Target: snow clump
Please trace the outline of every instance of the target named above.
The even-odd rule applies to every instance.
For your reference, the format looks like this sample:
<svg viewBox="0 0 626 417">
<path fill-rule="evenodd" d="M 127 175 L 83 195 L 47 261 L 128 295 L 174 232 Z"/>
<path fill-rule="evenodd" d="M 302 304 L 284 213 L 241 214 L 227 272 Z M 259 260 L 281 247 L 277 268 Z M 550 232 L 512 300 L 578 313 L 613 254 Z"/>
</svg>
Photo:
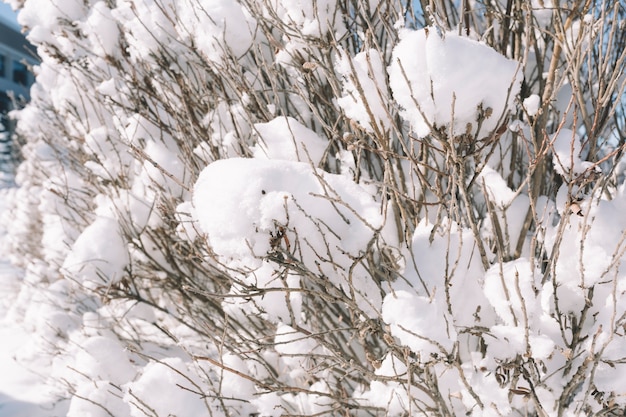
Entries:
<svg viewBox="0 0 626 417">
<path fill-rule="evenodd" d="M 286 160 L 307 162 L 311 161 L 317 167 L 322 161 L 328 142 L 320 137 L 313 131 L 291 117 L 278 117 L 266 123 L 256 123 L 254 127 L 258 135 L 258 142 L 253 148 L 253 154 L 255 158 L 281 159 Z"/>
<path fill-rule="evenodd" d="M 338 58 L 338 71 L 343 77 L 343 96 L 336 100 L 348 117 L 356 121 L 366 130 L 370 132 L 380 128 L 387 129 L 391 126 L 390 113 L 386 107 L 388 99 L 386 95 L 387 87 L 386 76 L 382 55 L 376 49 L 370 49 L 359 53 L 352 57 L 343 52 Z"/>
<path fill-rule="evenodd" d="M 533 94 L 526 98 L 523 102 L 523 106 L 529 116 L 535 116 L 538 112 L 541 105 L 541 101 L 540 97 L 536 94 Z"/>
<path fill-rule="evenodd" d="M 389 82 L 394 98 L 403 109 L 400 114 L 410 123 L 418 137 L 425 137 L 434 129 L 446 128 L 446 133 L 453 137 L 467 133 L 481 137 L 498 128 L 512 108 L 521 85 L 522 73 L 519 63 L 505 57 L 483 43 L 449 32 L 439 35 L 434 27 L 418 30 L 404 30 L 400 32 L 401 41 L 395 46 L 389 70 Z"/>
<path fill-rule="evenodd" d="M 553 164 L 555 171 L 566 179 L 570 180 L 583 173 L 591 169 L 595 170 L 600 169 L 595 167 L 591 162 L 582 160 L 582 155 L 583 149 L 580 136 L 569 129 L 561 129 L 552 136 L 553 156 Z"/>
<path fill-rule="evenodd" d="M 219 258 L 221 263 L 230 267 L 259 272 L 263 271 L 263 260 L 278 249 L 286 251 L 299 259 L 309 271 L 317 271 L 339 287 L 349 292 L 349 282 L 353 282 L 360 294 L 365 309 L 370 302 L 375 306 L 381 302 L 378 287 L 367 278 L 368 272 L 361 267 L 354 267 L 354 259 L 363 254 L 383 222 L 379 204 L 373 197 L 372 193 L 344 176 L 313 169 L 309 163 L 281 160 L 233 158 L 214 162 L 202 171 L 194 187 L 193 202 L 200 230 L 204 232 L 211 249 Z M 272 282 L 267 278 L 257 279 L 255 285 Z M 325 256 L 332 256 L 333 262 L 319 262 Z"/>
</svg>

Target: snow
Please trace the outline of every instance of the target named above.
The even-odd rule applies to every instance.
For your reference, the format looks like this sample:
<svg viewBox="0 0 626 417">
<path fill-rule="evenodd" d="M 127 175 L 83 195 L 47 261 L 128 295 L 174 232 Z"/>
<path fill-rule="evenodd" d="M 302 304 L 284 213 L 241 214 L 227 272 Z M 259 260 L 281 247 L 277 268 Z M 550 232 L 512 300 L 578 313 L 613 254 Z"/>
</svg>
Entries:
<svg viewBox="0 0 626 417">
<path fill-rule="evenodd" d="M 153 361 L 147 364 L 139 378 L 126 386 L 125 403 L 131 404 L 130 417 L 142 417 L 149 410 L 153 410 L 158 415 L 200 415 L 206 410 L 204 402 L 196 392 L 202 392 L 202 382 L 196 379 L 191 379 L 188 375 L 189 371 L 184 361 L 179 358 L 166 358 L 157 362 Z M 170 390 L 171 386 L 177 386 L 188 389 Z M 161 394 L 168 391 L 172 393 L 166 397 Z M 139 397 L 143 401 L 136 401 Z"/>
<path fill-rule="evenodd" d="M 391 415 L 399 415 L 405 410 L 405 406 L 408 402 L 409 395 L 400 384 L 391 382 L 387 383 L 380 381 L 373 381 L 370 386 L 369 390 L 362 392 L 357 392 L 356 397 L 361 399 L 368 405 L 385 407 Z M 405 375 L 407 371 L 406 365 L 392 355 L 387 355 L 382 362 L 380 368 L 376 370 L 376 374 L 384 376 L 401 375 Z"/>
<path fill-rule="evenodd" d="M 252 147 L 254 158 L 260 158 L 277 159 L 306 162 L 310 162 L 315 166 L 319 166 L 323 159 L 324 154 L 329 143 L 321 138 L 313 131 L 291 117 L 278 117 L 266 123 L 258 123 L 253 126 L 258 135 L 258 143 Z"/>
<path fill-rule="evenodd" d="M 333 29 L 338 30 L 341 26 L 341 20 L 337 13 L 335 3 L 331 0 L 324 0 L 314 3 L 304 0 L 271 0 L 270 3 L 272 12 L 277 14 L 283 23 L 292 26 L 306 36 L 321 37 L 329 31 Z"/>
<path fill-rule="evenodd" d="M 377 50 L 371 49 L 351 57 L 345 53 L 339 56 L 337 69 L 343 77 L 343 83 L 344 95 L 337 101 L 348 117 L 355 120 L 368 131 L 372 132 L 376 129 L 388 130 L 392 126 L 387 107 L 389 104 L 384 92 L 387 90 L 386 75 L 384 68 L 383 59 Z M 353 68 L 356 74 L 352 76 Z"/>
<path fill-rule="evenodd" d="M 86 34 L 90 38 L 90 42 L 94 48 L 93 52 L 101 57 L 112 56 L 116 56 L 119 52 L 118 44 L 119 40 L 119 29 L 114 18 L 113 18 L 111 9 L 107 7 L 105 1 L 99 1 L 92 6 L 85 24 L 81 28 Z"/>
<path fill-rule="evenodd" d="M 499 317 L 509 326 L 526 325 L 518 321 L 523 317 L 528 322 L 537 315 L 538 301 L 534 289 L 538 285 L 536 281 L 540 271 L 534 271 L 527 259 L 522 258 L 503 265 L 496 265 L 487 271 L 484 280 L 484 290 Z"/>
<path fill-rule="evenodd" d="M 483 43 L 450 32 L 440 35 L 436 30 L 427 28 L 415 31 L 406 29 L 400 31 L 401 40 L 394 48 L 389 73 L 389 82 L 394 98 L 403 108 L 402 115 L 411 125 L 417 135 L 422 138 L 435 129 L 445 128 L 450 137 L 469 133 L 480 138 L 498 128 L 514 105 L 521 84 L 522 74 L 519 64 L 504 57 Z M 478 131 L 477 114 L 482 113 L 484 118 Z"/>
<path fill-rule="evenodd" d="M 399 39 L 389 36 L 387 54 L 380 53 L 367 33 L 351 33 L 359 48 L 345 48 L 349 22 L 333 0 L 251 2 L 253 9 L 235 0 L 143 0 L 95 1 L 26 0 L 19 18 L 42 55 L 31 105 L 17 115 L 26 143 L 16 181 L 20 188 L 0 190 L 0 202 L 11 209 L 4 214 L 0 266 L 0 416 L 95 416 L 312 415 L 331 414 L 344 405 L 382 408 L 395 417 L 445 400 L 451 415 L 509 415 L 533 412 L 530 400 L 513 392 L 537 375 L 536 393 L 545 407 L 556 407 L 568 382 L 566 368 L 588 373 L 570 400 L 575 408 L 594 387 L 610 392 L 624 379 L 624 320 L 626 316 L 625 233 L 626 187 L 618 181 L 599 192 L 593 181 L 603 172 L 588 159 L 584 132 L 570 123 L 549 132 L 544 156 L 562 184 L 556 192 L 531 198 L 528 172 L 512 172 L 510 148 L 526 153 L 518 169 L 537 163 L 527 136 L 541 105 L 539 93 L 519 100 L 523 66 L 473 37 L 429 27 L 414 31 L 396 23 Z M 475 177 L 429 183 L 431 172 L 449 168 L 460 163 Z M 485 144 L 484 137 L 494 138 L 493 152 L 469 154 L 468 137 Z M 228 71 L 241 71 L 239 82 L 207 90 Z M 146 77 L 147 97 L 135 95 L 134 71 Z M 335 120 L 323 120 L 315 103 L 325 100 Z M 291 92 L 273 82 L 271 68 L 286 76 Z M 411 152 L 419 147 L 435 154 L 418 161 Z M 374 0 L 358 4 L 384 17 Z M 539 11 L 540 23 L 546 25 L 549 1 Z M 528 213 L 538 216 L 530 229 L 523 228 Z M 589 372 L 583 367 L 593 357 L 602 357 Z M 361 147 L 343 142 L 358 134 Z M 577 324 L 582 336 L 571 351 Z M 321 50 L 332 39 L 343 46 Z M 459 200 L 466 185 L 470 202 Z M 435 386 L 443 400 L 427 392 Z M 558 93 L 572 97 L 565 84 Z M 420 209 L 436 201 L 431 213 Z M 187 103 L 187 93 L 201 102 Z"/>
<path fill-rule="evenodd" d="M 205 1 L 200 2 L 186 0 L 178 2 L 171 2 L 172 6 L 178 11 L 180 22 L 176 29 L 181 33 L 183 41 L 189 38 L 197 44 L 199 49 L 209 60 L 220 63 L 225 55 L 230 54 L 240 58 L 252 46 L 256 28 L 256 22 L 242 7 L 239 3 L 233 0 Z"/>
<path fill-rule="evenodd" d="M 31 43 L 35 44 L 43 42 L 55 42 L 55 39 L 50 28 L 56 27 L 57 19 L 66 19 L 69 21 L 75 21 L 80 19 L 86 11 L 86 8 L 81 0 L 34 0 L 25 3 L 18 13 L 17 20 L 21 27 L 31 28 L 27 36 Z M 61 40 L 56 40 L 59 46 L 63 46 L 68 47 L 69 45 Z"/>
<path fill-rule="evenodd" d="M 541 100 L 539 96 L 537 94 L 533 94 L 523 100 L 523 106 L 527 113 L 531 117 L 536 115 L 539 109 L 541 104 Z"/>
<path fill-rule="evenodd" d="M 119 226 L 115 220 L 104 217 L 100 217 L 87 227 L 76 240 L 65 260 L 63 267 L 68 275 L 83 285 L 93 287 L 100 285 L 109 286 L 121 280 L 124 275 L 124 269 L 128 263 L 129 259 L 122 236 L 120 235 Z"/>
<path fill-rule="evenodd" d="M 23 273 L 20 269 L 11 267 L 7 259 L 3 257 L 0 260 L 0 341 L 0 368 L 2 372 L 0 379 L 0 416 L 7 417 L 43 417 L 55 414 L 62 415 L 67 408 L 66 402 L 60 401 L 50 392 L 45 380 L 45 370 L 37 368 L 36 363 L 29 363 L 22 360 L 23 353 L 31 347 L 34 342 L 34 336 L 24 326 L 12 319 L 12 313 L 13 304 L 20 291 L 20 281 Z M 4 211 L 10 200 L 14 196 L 11 189 L 0 189 L 0 214 L 5 215 Z M 0 229 L 0 239 L 5 236 L 5 231 Z"/>
<path fill-rule="evenodd" d="M 49 394 L 48 387 L 41 374 L 34 370 L 27 367 L 15 357 L 20 350 L 31 341 L 32 336 L 26 332 L 21 326 L 9 323 L 5 319 L 0 324 L 0 337 L 3 342 L 0 349 L 0 366 L 2 370 L 2 377 L 0 377 L 0 415 L 4 417 L 40 417 L 49 416 L 54 414 L 63 415 L 67 405 L 62 402 L 57 404 L 57 399 Z M 5 292 L 1 296 L 6 297 Z M 7 278 L 3 276 L 3 280 Z"/>
<path fill-rule="evenodd" d="M 447 323 L 447 318 L 442 309 L 434 302 L 426 297 L 414 295 L 404 291 L 398 291 L 387 296 L 383 305 L 382 317 L 385 322 L 390 325 L 392 335 L 399 338 L 400 342 L 415 352 L 419 352 L 421 359 L 426 362 L 430 359 L 431 355 L 444 355 L 450 352 L 457 338 L 455 330 L 451 330 Z"/>
<path fill-rule="evenodd" d="M 499 207 L 506 207 L 513 201 L 516 195 L 508 186 L 500 174 L 488 166 L 485 166 L 479 175 L 479 181 L 481 181 L 485 187 L 488 198 L 494 202 Z"/>
<path fill-rule="evenodd" d="M 569 129 L 560 129 L 551 139 L 552 145 L 554 150 L 553 157 L 553 163 L 555 171 L 570 181 L 575 176 L 582 174 L 589 169 L 593 169 L 593 164 L 581 159 L 582 148 L 581 139 L 579 135 Z"/>
<path fill-rule="evenodd" d="M 305 266 L 328 277 L 333 284 L 348 291 L 348 283 L 354 281 L 359 297 L 375 308 L 379 307 L 380 297 L 377 287 L 366 280 L 353 280 L 347 276 L 353 265 L 353 259 L 363 253 L 376 232 L 384 224 L 379 204 L 367 190 L 343 176 L 330 174 L 317 170 L 307 163 L 281 160 L 231 158 L 214 162 L 202 171 L 194 187 L 193 202 L 197 222 L 221 263 L 231 268 L 243 268 L 250 271 L 248 279 L 256 285 L 272 283 L 273 269 L 263 266 L 263 259 L 279 248 L 290 253 L 295 250 Z M 333 264 L 319 264 L 319 254 L 332 254 Z M 350 272 L 357 277 L 367 273 L 358 266 Z"/>
<path fill-rule="evenodd" d="M 483 274 L 483 268 L 476 254 L 476 243 L 469 229 L 463 228 L 451 221 L 443 222 L 441 229 L 423 220 L 415 230 L 411 243 L 411 252 L 406 251 L 404 257 L 407 261 L 407 266 L 403 273 L 406 283 L 410 285 L 410 291 L 428 297 L 442 312 L 448 310 L 448 303 L 455 319 L 464 325 L 470 326 L 474 324 L 476 309 L 480 309 L 483 320 L 489 322 L 491 314 L 488 302 L 483 296 L 479 279 Z M 400 290 L 405 289 L 403 282 L 396 282 L 396 289 Z M 474 303 L 464 302 L 470 296 Z M 392 299 L 391 293 L 386 299 Z M 453 285 L 458 283 L 463 285 Z"/>
</svg>

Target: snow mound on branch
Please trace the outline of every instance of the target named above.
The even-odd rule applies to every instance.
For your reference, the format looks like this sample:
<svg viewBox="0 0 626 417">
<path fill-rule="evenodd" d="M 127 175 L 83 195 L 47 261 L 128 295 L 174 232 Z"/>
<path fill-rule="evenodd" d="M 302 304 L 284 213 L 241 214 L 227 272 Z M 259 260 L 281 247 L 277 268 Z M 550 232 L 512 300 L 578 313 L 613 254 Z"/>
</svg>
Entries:
<svg viewBox="0 0 626 417">
<path fill-rule="evenodd" d="M 187 51 L 184 45 L 193 43 L 204 57 L 213 64 L 220 65 L 230 55 L 239 58 L 247 52 L 254 40 L 256 29 L 256 22 L 243 8 L 239 3 L 233 0 L 200 1 L 178 0 L 164 0 L 160 2 L 120 0 L 111 15 L 119 22 L 121 29 L 126 35 L 129 55 L 138 60 L 155 61 L 154 51 L 162 47 L 179 57 L 178 63 L 173 63 L 171 68 L 184 68 L 185 59 L 180 59 Z M 171 12 L 177 14 L 177 19 L 171 19 Z"/>
<path fill-rule="evenodd" d="M 158 50 L 160 46 L 167 47 L 176 52 L 180 50 L 175 41 L 177 34 L 173 23 L 167 16 L 165 12 L 170 5 L 168 0 L 161 7 L 153 2 L 134 2 L 127 0 L 123 0 L 117 3 L 117 7 L 112 11 L 112 15 L 120 24 L 120 30 L 125 34 L 125 38 L 128 43 L 127 51 L 133 58 L 139 62 L 143 60 L 150 62 L 154 61 L 151 55 L 154 51 Z"/>
<path fill-rule="evenodd" d="M 385 70 L 381 54 L 376 49 L 370 49 L 359 53 L 351 59 L 344 51 L 339 57 L 338 64 L 338 71 L 343 77 L 343 96 L 336 101 L 343 110 L 347 116 L 356 121 L 368 131 L 372 133 L 374 126 L 379 126 L 384 129 L 389 129 L 392 122 L 389 116 L 390 112 L 386 109 L 387 101 L 387 87 Z"/>
<path fill-rule="evenodd" d="M 157 415 L 173 415 L 182 416 L 203 415 L 206 411 L 206 403 L 198 393 L 204 386 L 201 381 L 194 377 L 187 364 L 182 359 L 174 357 L 164 359 L 158 362 L 152 361 L 146 365 L 140 378 L 124 386 L 127 392 L 124 398 L 126 403 L 131 404 L 130 416 L 134 417 L 145 416 L 146 410 L 152 410 Z M 138 397 L 142 401 L 136 401 Z"/>
<path fill-rule="evenodd" d="M 235 58 L 239 58 L 246 53 L 253 43 L 256 26 L 256 22 L 239 3 L 233 0 L 221 0 L 201 1 L 179 0 L 176 4 L 180 13 L 178 30 L 186 41 L 188 35 L 194 43 L 198 45 L 199 50 L 212 62 L 220 63 L 225 53 L 231 52 Z"/>
<path fill-rule="evenodd" d="M 485 198 L 494 206 L 488 210 L 493 212 L 484 220 L 483 231 L 502 240 L 502 246 L 507 253 L 515 253 L 517 242 L 522 231 L 526 214 L 530 203 L 528 196 L 522 193 L 518 193 L 510 189 L 504 179 L 499 172 L 485 165 L 478 177 L 478 182 L 483 189 Z"/>
<path fill-rule="evenodd" d="M 540 271 L 534 270 L 530 262 L 525 257 L 511 262 L 491 267 L 487 272 L 484 279 L 484 291 L 501 320 L 508 325 L 516 325 L 520 317 L 527 317 L 528 321 L 540 316 L 540 304 L 535 292 L 539 284 L 538 279 L 541 275 Z"/>
<path fill-rule="evenodd" d="M 201 229 L 207 234 L 214 252 L 224 258 L 239 259 L 246 257 L 264 256 L 270 249 L 270 232 L 274 232 L 281 226 L 295 230 L 300 237 L 309 239 L 309 244 L 320 253 L 340 248 L 348 253 L 356 254 L 365 249 L 366 244 L 382 221 L 378 205 L 370 194 L 357 184 L 341 176 L 313 170 L 308 163 L 254 159 L 232 158 L 214 162 L 202 171 L 195 186 L 193 201 Z"/>
<path fill-rule="evenodd" d="M 79 386 L 71 400 L 69 408 L 65 417 L 101 417 L 113 415 L 129 415 L 129 406 L 119 397 L 119 393 L 112 390 L 112 384 L 108 381 L 98 381 L 89 382 Z"/>
<path fill-rule="evenodd" d="M 272 0 L 268 2 L 269 10 L 277 16 L 283 24 L 287 25 L 292 28 L 294 32 L 305 36 L 320 37 L 332 30 L 340 30 L 343 25 L 339 14 L 340 10 L 335 0 L 321 0 L 316 2 L 312 2 L 303 0 Z"/>
<path fill-rule="evenodd" d="M 83 285 L 90 287 L 100 285 L 110 285 L 122 279 L 125 273 L 124 271 L 129 262 L 129 256 L 126 243 L 120 232 L 117 220 L 105 217 L 99 217 L 83 231 L 74 243 L 63 265 L 64 270 L 73 278 Z"/>
<path fill-rule="evenodd" d="M 562 129 L 552 137 L 553 155 L 553 163 L 555 171 L 565 178 L 570 180 L 572 176 L 577 176 L 583 173 L 589 169 L 595 169 L 593 163 L 581 160 L 582 146 L 580 137 L 574 131 L 567 129 Z"/>
<path fill-rule="evenodd" d="M 364 405 L 384 408 L 389 416 L 398 416 L 403 415 L 406 411 L 406 405 L 415 399 L 424 400 L 427 394 L 413 386 L 400 383 L 393 381 L 385 381 L 373 379 L 368 389 L 364 387 L 358 389 L 353 396 L 357 399 Z M 403 360 L 399 359 L 393 355 L 389 354 L 381 361 L 381 365 L 374 374 L 385 377 L 393 377 L 397 375 L 405 375 L 407 371 L 407 365 Z"/>
<path fill-rule="evenodd" d="M 428 135 L 432 129 L 446 127 L 453 137 L 467 132 L 473 135 L 479 129 L 482 136 L 486 136 L 500 125 L 508 109 L 512 108 L 521 85 L 522 75 L 520 64 L 503 56 L 490 47 L 480 42 L 448 32 L 442 37 L 432 27 L 416 31 L 405 30 L 400 33 L 401 40 L 394 49 L 391 64 L 389 68 L 389 81 L 395 100 L 403 109 L 401 114 L 411 125 L 416 134 L 421 137 Z M 482 116 L 484 119 L 480 125 L 477 119 Z"/>
<path fill-rule="evenodd" d="M 515 199 L 516 193 L 508 187 L 507 183 L 498 172 L 488 166 L 485 166 L 478 177 L 484 188 L 489 199 L 499 207 L 507 207 Z"/>
<path fill-rule="evenodd" d="M 311 161 L 314 165 L 318 166 L 322 160 L 328 142 L 324 140 L 313 131 L 291 117 L 278 117 L 266 123 L 258 123 L 254 125 L 259 137 L 259 143 L 253 147 L 253 153 L 255 158 L 261 158 L 276 159 L 307 162 Z"/>
<path fill-rule="evenodd" d="M 379 290 L 366 268 L 354 261 L 366 250 L 383 222 L 380 206 L 369 191 L 345 177 L 313 169 L 309 163 L 279 160 L 231 158 L 214 162 L 202 171 L 194 189 L 193 202 L 199 227 L 207 236 L 209 244 L 221 263 L 231 268 L 240 268 L 249 272 L 248 279 L 254 279 L 257 285 L 274 281 L 267 276 L 272 270 L 262 271 L 263 259 L 277 250 L 288 252 L 300 261 L 306 269 L 329 280 L 344 291 L 354 290 L 362 296 L 362 308 L 367 309 L 370 304 L 378 308 L 382 301 Z"/>
<path fill-rule="evenodd" d="M 132 379 L 135 375 L 135 370 L 132 365 L 124 346 L 118 341 L 112 338 L 101 336 L 94 336 L 85 340 L 75 357 L 77 369 L 81 370 L 82 375 L 93 380 L 105 380 L 110 381 L 115 384 L 121 384 Z M 115 362 L 115 367 L 108 366 Z"/>
<path fill-rule="evenodd" d="M 424 361 L 431 355 L 446 353 L 440 349 L 450 352 L 457 338 L 456 332 L 452 327 L 448 326 L 445 313 L 433 300 L 404 291 L 397 291 L 386 297 L 383 305 L 382 318 L 390 327 L 392 335 L 398 338 L 402 344 L 409 347 L 412 351 L 421 354 Z"/>
<path fill-rule="evenodd" d="M 459 338 L 457 328 L 468 328 L 477 324 L 492 323 L 495 317 L 493 310 L 482 289 L 483 268 L 472 231 L 446 219 L 441 226 L 435 226 L 424 220 L 417 226 L 412 239 L 410 251 L 406 251 L 407 266 L 402 279 L 394 282 L 394 291 L 385 297 L 382 312 L 383 321 L 390 325 L 391 333 L 414 352 L 421 354 L 421 360 L 428 361 L 433 354 L 444 355 L 450 352 L 454 344 Z"/>
<path fill-rule="evenodd" d="M 71 43 L 56 37 L 53 33 L 54 29 L 58 27 L 57 20 L 77 21 L 83 17 L 86 12 L 86 8 L 84 2 L 77 0 L 31 0 L 24 3 L 18 15 L 18 23 L 25 28 L 30 28 L 27 37 L 31 43 L 36 44 L 48 42 L 60 47 L 71 47 Z"/>
<path fill-rule="evenodd" d="M 93 5 L 86 22 L 80 24 L 80 27 L 89 39 L 93 48 L 93 52 L 100 57 L 111 56 L 117 56 L 120 54 L 119 41 L 119 29 L 110 9 L 106 5 L 104 1 L 99 1 Z"/>
<path fill-rule="evenodd" d="M 533 94 L 523 100 L 523 106 L 526 111 L 528 114 L 528 116 L 535 116 L 538 112 L 541 106 L 541 99 L 537 94 Z"/>
<path fill-rule="evenodd" d="M 447 311 L 446 290 L 449 294 L 452 314 L 457 323 L 466 326 L 474 326 L 476 309 L 481 306 L 483 321 L 492 314 L 488 312 L 488 303 L 483 295 L 479 281 L 483 274 L 483 268 L 477 248 L 477 244 L 471 230 L 462 227 L 453 221 L 445 220 L 441 226 L 435 226 L 424 220 L 416 228 L 411 243 L 411 250 L 405 255 L 408 266 L 404 272 L 405 281 L 410 285 L 409 290 L 436 300 L 439 304 L 440 311 Z M 396 284 L 396 290 L 406 289 L 400 279 Z M 474 301 L 471 303 L 467 302 L 468 298 Z"/>
</svg>

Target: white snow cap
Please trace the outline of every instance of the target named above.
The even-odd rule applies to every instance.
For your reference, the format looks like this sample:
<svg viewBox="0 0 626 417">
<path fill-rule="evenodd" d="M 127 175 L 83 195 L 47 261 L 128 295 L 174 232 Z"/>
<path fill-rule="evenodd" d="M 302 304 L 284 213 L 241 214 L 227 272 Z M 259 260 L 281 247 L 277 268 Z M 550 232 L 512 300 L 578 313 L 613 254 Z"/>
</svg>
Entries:
<svg viewBox="0 0 626 417">
<path fill-rule="evenodd" d="M 392 335 L 399 338 L 402 344 L 407 346 L 413 351 L 423 356 L 423 360 L 427 361 L 431 354 L 445 354 L 440 348 L 451 351 L 457 335 L 455 330 L 447 324 L 445 313 L 438 304 L 429 298 L 404 291 L 397 291 L 386 296 L 384 302 L 382 312 L 382 318 L 390 327 Z"/>
<path fill-rule="evenodd" d="M 348 117 L 358 122 L 366 131 L 373 132 L 373 124 L 385 129 L 389 129 L 392 123 L 387 108 L 387 84 L 383 58 L 377 50 L 370 49 L 359 53 L 351 59 L 343 50 L 338 57 L 338 71 L 343 77 L 343 96 L 336 101 Z"/>
<path fill-rule="evenodd" d="M 536 94 L 533 94 L 526 98 L 523 102 L 523 106 L 527 113 L 531 117 L 536 115 L 541 105 L 541 101 L 540 97 Z"/>
<path fill-rule="evenodd" d="M 297 255 L 305 267 L 326 276 L 332 284 L 346 291 L 354 290 L 361 309 L 371 312 L 370 307 L 378 308 L 382 301 L 379 289 L 363 266 L 354 264 L 355 257 L 364 252 L 383 222 L 380 206 L 370 191 L 342 175 L 330 174 L 313 168 L 309 163 L 280 160 L 233 158 L 214 162 L 202 171 L 195 185 L 193 200 L 199 227 L 207 235 L 211 248 L 225 266 L 250 271 L 249 279 L 254 279 L 258 285 L 271 283 L 272 270 L 262 268 L 262 259 L 272 251 L 276 244 L 287 250 L 298 248 Z M 283 316 L 279 309 L 273 308 L 269 312 L 274 318 Z M 333 262 L 320 261 L 332 250 Z M 274 241 L 278 233 L 285 236 L 285 240 Z M 299 301 L 292 299 L 295 307 Z"/>
<path fill-rule="evenodd" d="M 391 64 L 389 68 L 389 81 L 395 100 L 403 109 L 401 114 L 412 126 L 418 136 L 423 137 L 429 134 L 432 128 L 448 127 L 454 136 L 464 134 L 470 126 L 472 134 L 476 133 L 481 106 L 484 119 L 480 127 L 481 136 L 485 136 L 500 125 L 508 109 L 513 108 L 515 99 L 520 89 L 522 74 L 519 63 L 507 58 L 485 44 L 449 31 L 441 37 L 434 28 L 426 28 L 417 31 L 409 30 L 400 31 L 401 40 L 394 49 Z"/>
<path fill-rule="evenodd" d="M 599 167 L 588 161 L 581 160 L 582 147 L 581 140 L 578 134 L 568 129 L 561 129 L 552 137 L 553 155 L 553 163 L 555 171 L 567 179 L 571 179 L 571 175 L 575 177 L 583 173 L 588 170 L 591 170 L 600 173 L 601 171 Z"/>
<path fill-rule="evenodd" d="M 345 177 L 314 170 L 308 163 L 280 160 L 232 158 L 213 162 L 202 171 L 195 185 L 193 200 L 200 228 L 206 233 L 216 254 L 228 258 L 243 260 L 250 257 L 263 256 L 270 250 L 269 233 L 275 231 L 278 225 L 297 229 L 300 236 L 306 238 L 309 246 L 315 248 L 318 253 L 324 253 L 327 244 L 334 249 L 338 246 L 346 253 L 356 254 L 363 249 L 374 233 L 373 229 L 383 224 L 378 204 L 365 189 Z M 331 198 L 345 202 L 345 206 L 340 203 L 334 203 L 324 196 L 329 193 Z M 317 258 L 310 252 L 311 263 Z M 325 233 L 328 227 L 333 233 Z M 303 253 L 307 253 L 308 249 L 302 248 Z M 354 213 L 360 213 L 359 219 Z"/>
<path fill-rule="evenodd" d="M 259 137 L 259 143 L 253 147 L 253 153 L 255 158 L 261 158 L 309 162 L 309 159 L 316 167 L 321 161 L 328 143 L 313 131 L 305 126 L 294 118 L 281 116 L 274 119 L 266 123 L 258 123 L 254 125 Z"/>
<path fill-rule="evenodd" d="M 120 232 L 118 222 L 108 217 L 98 217 L 92 224 L 85 229 L 75 242 L 63 265 L 65 272 L 84 285 L 91 287 L 98 285 L 109 285 L 122 279 L 124 275 L 124 270 L 129 261 L 129 257 L 125 242 Z"/>
</svg>

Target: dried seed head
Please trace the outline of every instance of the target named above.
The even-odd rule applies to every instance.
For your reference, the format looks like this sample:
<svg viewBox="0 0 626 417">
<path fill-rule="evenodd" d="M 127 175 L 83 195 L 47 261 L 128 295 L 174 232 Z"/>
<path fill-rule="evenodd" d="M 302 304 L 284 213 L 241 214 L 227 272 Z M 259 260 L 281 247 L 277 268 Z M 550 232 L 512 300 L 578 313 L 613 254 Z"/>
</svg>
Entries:
<svg viewBox="0 0 626 417">
<path fill-rule="evenodd" d="M 307 61 L 309 62 L 305 62 L 302 66 L 302 69 L 306 72 L 311 72 L 318 68 L 318 64 L 313 62 Z"/>
<path fill-rule="evenodd" d="M 578 203 L 579 202 L 572 202 L 570 205 L 570 210 L 572 213 L 582 217 L 583 215 L 582 209 Z"/>
</svg>

